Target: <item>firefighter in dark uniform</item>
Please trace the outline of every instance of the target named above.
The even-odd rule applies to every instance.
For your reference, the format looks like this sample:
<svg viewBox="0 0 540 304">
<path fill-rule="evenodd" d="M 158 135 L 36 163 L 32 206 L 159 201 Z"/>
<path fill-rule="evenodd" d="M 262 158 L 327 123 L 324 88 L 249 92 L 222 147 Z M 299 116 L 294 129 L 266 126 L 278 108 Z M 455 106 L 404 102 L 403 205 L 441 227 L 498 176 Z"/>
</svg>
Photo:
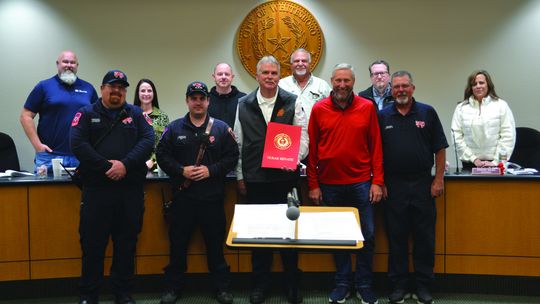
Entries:
<svg viewBox="0 0 540 304">
<path fill-rule="evenodd" d="M 151 155 L 154 139 L 153 130 L 140 109 L 125 102 L 126 88 L 129 84 L 126 76 L 122 71 L 112 70 L 104 76 L 101 87 L 101 98 L 96 103 L 81 108 L 76 114 L 72 122 L 71 135 L 71 149 L 80 162 L 79 168 L 82 180 L 82 195 L 79 232 L 82 251 L 82 270 L 80 282 L 81 304 L 98 303 L 98 293 L 103 277 L 105 251 L 110 235 L 113 242 L 113 259 L 110 273 L 116 303 L 136 303 L 131 296 L 137 237 L 141 229 L 144 209 L 144 199 L 143 186 L 147 170 L 145 162 Z"/>
<path fill-rule="evenodd" d="M 155 152 L 160 168 L 170 176 L 173 190 L 173 201 L 170 212 L 169 240 L 170 244 L 170 256 L 169 265 L 164 269 L 167 283 L 167 291 L 162 295 L 161 304 L 175 303 L 180 294 L 184 275 L 187 269 L 187 252 L 190 239 L 196 227 L 200 225 L 207 251 L 207 264 L 214 283 L 216 300 L 220 303 L 233 303 L 233 297 L 229 290 L 230 280 L 229 267 L 224 258 L 223 249 L 226 222 L 224 208 L 225 182 L 226 174 L 235 168 L 239 157 L 239 150 L 231 128 L 221 120 L 211 118 L 207 113 L 209 102 L 207 86 L 201 82 L 193 82 L 187 87 L 186 102 L 189 112 L 184 117 L 173 121 L 165 130 Z M 199 153 L 203 153 L 201 158 L 197 159 Z"/>
<path fill-rule="evenodd" d="M 443 195 L 444 187 L 445 151 L 448 146 L 442 125 L 434 108 L 426 104 L 417 101 L 412 97 L 415 89 L 410 72 L 400 71 L 393 74 L 391 80 L 394 103 L 379 112 L 379 122 L 382 136 L 385 183 L 386 187 L 383 191 L 386 201 L 384 205 L 387 233 L 389 245 L 388 276 L 393 286 L 393 290 L 389 297 L 389 303 L 403 303 L 404 299 L 412 292 L 418 303 L 431 304 L 433 300 L 429 289 L 434 276 L 433 272 L 435 253 L 435 233 L 436 213 L 435 198 Z M 408 243 L 411 235 L 413 240 L 413 259 L 414 273 L 409 274 L 408 257 Z M 435 163 L 435 177 L 431 172 Z"/>
</svg>

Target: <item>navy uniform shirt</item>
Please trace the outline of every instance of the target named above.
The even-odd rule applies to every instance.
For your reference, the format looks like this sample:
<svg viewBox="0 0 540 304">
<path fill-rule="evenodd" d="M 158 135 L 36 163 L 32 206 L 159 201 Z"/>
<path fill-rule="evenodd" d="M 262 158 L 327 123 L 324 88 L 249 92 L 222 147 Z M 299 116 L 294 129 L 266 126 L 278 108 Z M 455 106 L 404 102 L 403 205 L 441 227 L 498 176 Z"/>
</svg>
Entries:
<svg viewBox="0 0 540 304">
<path fill-rule="evenodd" d="M 81 108 L 76 114 L 71 125 L 71 149 L 80 162 L 80 169 L 84 184 L 88 185 L 133 184 L 142 184 L 146 178 L 147 168 L 145 162 L 149 158 L 153 148 L 154 140 L 154 133 L 151 126 L 144 116 L 140 108 L 129 104 L 125 104 L 115 111 L 106 110 L 100 98 L 96 103 Z M 125 178 L 117 182 L 108 178 L 104 173 L 113 166 L 108 160 L 120 160 L 126 168 L 127 173 Z"/>
<path fill-rule="evenodd" d="M 431 169 L 434 164 L 434 154 L 441 149 L 447 148 L 448 144 L 440 121 L 435 109 L 431 106 L 423 103 L 417 102 L 413 98 L 413 103 L 409 112 L 404 116 L 398 112 L 395 103 L 385 108 L 379 112 L 379 121 L 382 137 L 384 168 L 385 175 L 422 174 L 431 174 Z"/>
<path fill-rule="evenodd" d="M 238 146 L 231 128 L 221 120 L 215 119 L 208 138 L 203 136 L 209 120 L 209 115 L 202 126 L 198 127 L 192 124 L 188 114 L 174 121 L 167 126 L 157 147 L 156 154 L 159 167 L 168 174 L 175 190 L 186 180 L 181 173 L 184 166 L 194 165 L 202 142 L 206 140 L 207 146 L 200 165 L 207 165 L 210 177 L 199 181 L 193 181 L 189 187 L 181 191 L 184 196 L 197 198 L 201 200 L 211 201 L 223 198 L 225 190 L 225 180 L 226 174 L 234 169 L 237 165 L 239 154 Z"/>
</svg>

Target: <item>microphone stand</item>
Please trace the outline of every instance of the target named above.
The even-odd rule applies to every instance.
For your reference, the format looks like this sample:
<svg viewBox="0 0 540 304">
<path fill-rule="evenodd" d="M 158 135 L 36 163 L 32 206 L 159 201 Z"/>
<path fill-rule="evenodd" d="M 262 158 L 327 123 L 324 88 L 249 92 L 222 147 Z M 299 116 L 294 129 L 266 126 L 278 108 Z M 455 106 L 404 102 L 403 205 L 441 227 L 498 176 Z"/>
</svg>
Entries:
<svg viewBox="0 0 540 304">
<path fill-rule="evenodd" d="M 459 169 L 459 162 L 457 149 L 456 142 L 455 133 L 453 129 L 451 129 L 452 136 L 454 145 L 455 158 L 456 162 L 456 171 L 453 173 L 456 175 L 460 175 L 462 173 Z"/>
</svg>

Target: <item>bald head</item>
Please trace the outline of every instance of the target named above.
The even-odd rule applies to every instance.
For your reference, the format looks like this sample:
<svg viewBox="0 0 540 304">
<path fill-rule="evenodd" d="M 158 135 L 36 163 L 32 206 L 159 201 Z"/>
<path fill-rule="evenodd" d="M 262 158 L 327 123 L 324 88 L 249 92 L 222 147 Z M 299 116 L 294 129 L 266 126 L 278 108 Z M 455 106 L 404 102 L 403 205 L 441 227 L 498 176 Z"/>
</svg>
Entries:
<svg viewBox="0 0 540 304">
<path fill-rule="evenodd" d="M 230 65 L 226 63 L 220 63 L 216 65 L 216 66 L 212 75 L 215 81 L 216 89 L 219 94 L 226 94 L 232 91 L 232 82 L 234 78 L 234 73 L 233 75 L 232 69 Z"/>
<path fill-rule="evenodd" d="M 76 55 L 73 51 L 67 50 L 61 52 L 57 59 L 56 63 L 58 72 L 58 75 L 60 75 L 64 72 L 69 71 L 73 72 L 73 74 L 77 74 L 78 64 L 78 60 Z"/>
</svg>

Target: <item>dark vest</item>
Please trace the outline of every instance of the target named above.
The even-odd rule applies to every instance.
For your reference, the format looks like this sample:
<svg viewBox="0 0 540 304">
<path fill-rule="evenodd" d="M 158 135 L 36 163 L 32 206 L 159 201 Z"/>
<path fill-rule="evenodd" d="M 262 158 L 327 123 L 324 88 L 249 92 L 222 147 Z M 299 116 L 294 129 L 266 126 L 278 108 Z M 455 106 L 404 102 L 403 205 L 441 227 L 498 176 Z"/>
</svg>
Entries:
<svg viewBox="0 0 540 304">
<path fill-rule="evenodd" d="M 248 182 L 264 182 L 287 181 L 295 180 L 299 176 L 299 172 L 288 172 L 278 169 L 261 168 L 262 158 L 267 127 L 265 120 L 257 100 L 257 90 L 239 100 L 239 109 L 238 113 L 240 122 L 242 127 L 243 140 L 242 147 L 242 168 L 244 180 Z M 295 112 L 295 104 L 297 96 L 279 88 L 278 95 L 271 116 L 271 122 L 275 122 L 279 123 L 292 125 Z"/>
</svg>

